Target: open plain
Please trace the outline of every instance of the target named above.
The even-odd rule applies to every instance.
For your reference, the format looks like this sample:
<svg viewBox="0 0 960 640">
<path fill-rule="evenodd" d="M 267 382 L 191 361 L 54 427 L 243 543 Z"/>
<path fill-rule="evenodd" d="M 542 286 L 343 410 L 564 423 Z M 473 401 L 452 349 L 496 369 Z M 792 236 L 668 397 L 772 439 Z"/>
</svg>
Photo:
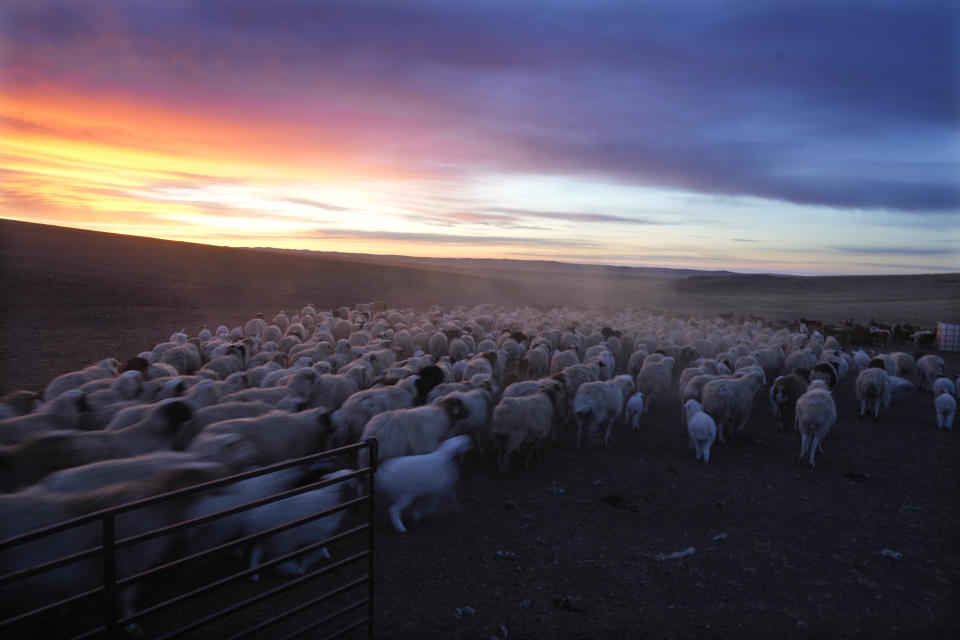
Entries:
<svg viewBox="0 0 960 640">
<path fill-rule="evenodd" d="M 697 463 L 678 427 L 680 406 L 676 400 L 644 417 L 640 431 L 617 428 L 610 447 L 576 451 L 571 433 L 545 445 L 542 461 L 498 475 L 490 455 L 467 457 L 460 488 L 462 512 L 414 524 L 401 536 L 381 520 L 377 527 L 376 636 L 387 638 L 675 638 L 832 637 L 841 638 L 954 637 L 960 626 L 960 445 L 957 432 L 937 431 L 931 395 L 914 389 L 898 399 L 878 422 L 857 419 L 852 377 L 846 378 L 838 395 L 839 419 L 813 469 L 796 461 L 800 442 L 790 429 L 779 434 L 767 403 L 759 398 L 743 438 L 716 446 L 709 464 Z M 221 248 L 0 221 L 0 394 L 16 389 L 42 389 L 52 377 L 111 355 L 125 361 L 184 327 L 192 336 L 205 324 L 237 326 L 256 314 L 298 309 L 309 302 L 321 310 L 382 299 L 388 307 L 426 309 L 490 303 L 505 307 L 645 308 L 678 314 L 760 316 L 794 328 L 799 317 L 827 323 L 908 323 L 929 329 L 939 320 L 960 321 L 960 274 L 806 278 L 495 261 L 439 261 Z M 960 372 L 960 354 L 942 353 L 950 377 Z M 657 555 L 692 548 L 696 551 L 678 560 L 657 560 Z"/>
</svg>

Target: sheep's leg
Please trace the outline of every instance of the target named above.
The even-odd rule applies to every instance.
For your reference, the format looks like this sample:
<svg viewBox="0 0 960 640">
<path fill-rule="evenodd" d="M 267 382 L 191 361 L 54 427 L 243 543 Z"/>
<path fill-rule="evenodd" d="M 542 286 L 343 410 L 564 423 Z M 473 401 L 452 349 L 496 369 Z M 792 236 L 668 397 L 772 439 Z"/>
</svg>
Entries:
<svg viewBox="0 0 960 640">
<path fill-rule="evenodd" d="M 484 455 L 484 452 L 478 432 L 473 432 L 471 436 L 475 448 L 480 455 Z"/>
<path fill-rule="evenodd" d="M 542 440 L 543 439 L 538 439 L 535 443 L 535 458 L 537 461 L 541 461 L 542 459 L 539 449 L 539 445 Z"/>
<path fill-rule="evenodd" d="M 577 431 L 577 449 L 580 450 L 582 449 L 581 443 L 582 425 L 579 425 Z"/>
<path fill-rule="evenodd" d="M 302 560 L 293 559 L 276 566 L 277 572 L 286 577 L 296 577 L 303 576 L 306 572 Z"/>
<path fill-rule="evenodd" d="M 810 445 L 810 437 L 807 433 L 802 434 L 802 439 L 800 455 L 798 457 L 798 461 L 802 461 L 804 457 L 807 453 L 809 449 Z"/>
<path fill-rule="evenodd" d="M 607 447 L 610 438 L 612 433 L 613 427 L 613 419 L 607 422 L 607 427 L 604 438 L 604 447 Z"/>
<path fill-rule="evenodd" d="M 263 547 L 259 544 L 255 544 L 251 550 L 248 569 L 251 569 L 259 565 L 263 554 Z M 257 582 L 261 579 L 259 573 L 255 573 L 250 576 L 251 581 Z"/>
<path fill-rule="evenodd" d="M 500 460 L 498 466 L 498 472 L 502 473 L 508 469 L 510 465 L 510 455 L 513 451 L 505 451 L 501 453 Z"/>
<path fill-rule="evenodd" d="M 322 560 L 330 558 L 330 553 L 326 547 L 322 547 L 322 548 L 308 554 L 301 560 L 300 565 L 302 568 L 304 573 L 310 570 L 318 563 Z"/>
<path fill-rule="evenodd" d="M 393 504 L 389 508 L 389 515 L 395 530 L 399 533 L 404 533 L 406 530 L 401 519 L 401 513 L 405 508 L 409 506 L 412 501 L 411 496 L 402 496 Z"/>
<path fill-rule="evenodd" d="M 524 468 L 528 470 L 531 459 L 536 452 L 536 449 L 538 441 L 530 444 L 524 463 Z"/>
<path fill-rule="evenodd" d="M 702 449 L 702 458 L 704 462 L 709 462 L 709 457 L 710 453 L 711 443 L 707 442 Z"/>
</svg>

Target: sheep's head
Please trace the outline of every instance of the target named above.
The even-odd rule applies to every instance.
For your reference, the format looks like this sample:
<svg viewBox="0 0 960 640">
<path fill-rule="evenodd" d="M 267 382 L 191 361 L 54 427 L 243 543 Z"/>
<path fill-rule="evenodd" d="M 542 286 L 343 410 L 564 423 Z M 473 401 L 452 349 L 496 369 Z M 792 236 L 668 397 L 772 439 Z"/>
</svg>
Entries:
<svg viewBox="0 0 960 640">
<path fill-rule="evenodd" d="M 461 399 L 454 397 L 446 397 L 437 402 L 437 406 L 443 409 L 446 414 L 451 425 L 459 420 L 469 416 L 469 408 L 465 405 Z"/>
</svg>

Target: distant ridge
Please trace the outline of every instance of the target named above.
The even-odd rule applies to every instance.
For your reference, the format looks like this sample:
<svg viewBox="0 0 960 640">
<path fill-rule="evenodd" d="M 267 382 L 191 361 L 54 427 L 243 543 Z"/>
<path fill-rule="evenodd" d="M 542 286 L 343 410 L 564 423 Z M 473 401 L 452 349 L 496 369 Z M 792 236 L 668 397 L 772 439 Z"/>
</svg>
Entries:
<svg viewBox="0 0 960 640">
<path fill-rule="evenodd" d="M 583 274 L 587 271 L 609 274 L 640 275 L 665 278 L 714 277 L 737 275 L 736 272 L 724 270 L 702 270 L 685 268 L 643 267 L 566 262 L 546 260 L 536 260 L 480 258 L 442 258 L 420 257 L 386 254 L 371 254 L 264 247 L 252 247 L 259 251 L 289 253 L 337 258 L 363 259 L 365 261 L 395 264 L 400 263 L 439 266 L 450 268 L 457 268 L 513 271 L 518 268 L 528 271 L 549 271 L 554 273 L 566 271 Z"/>
</svg>

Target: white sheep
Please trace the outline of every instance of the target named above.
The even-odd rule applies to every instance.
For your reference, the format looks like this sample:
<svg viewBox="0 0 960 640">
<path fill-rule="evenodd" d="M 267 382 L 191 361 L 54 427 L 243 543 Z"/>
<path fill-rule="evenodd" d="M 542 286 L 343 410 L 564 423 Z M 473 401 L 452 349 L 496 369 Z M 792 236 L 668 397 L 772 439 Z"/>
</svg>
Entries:
<svg viewBox="0 0 960 640">
<path fill-rule="evenodd" d="M 4 540 L 97 511 L 223 476 L 225 468 L 205 463 L 156 475 L 147 480 L 113 484 L 91 491 L 68 493 L 41 491 L 0 495 L 0 539 Z M 0 587 L 0 618 L 5 620 L 37 607 L 103 586 L 102 558 L 94 557 L 34 575 Z M 5 573 L 26 569 L 99 546 L 102 542 L 101 525 L 96 521 L 0 550 L 0 566 Z M 126 578 L 163 563 L 175 549 L 176 537 L 167 535 L 117 550 L 117 578 Z M 143 508 L 118 515 L 116 519 L 116 539 L 126 538 L 170 525 L 179 520 L 167 504 Z M 131 615 L 135 611 L 137 586 L 133 585 L 120 594 L 121 616 Z"/>
<path fill-rule="evenodd" d="M 783 431 L 786 424 L 795 423 L 796 401 L 808 390 L 808 381 L 801 375 L 794 373 L 790 373 L 776 378 L 771 386 L 769 393 L 772 411 L 779 417 L 779 431 Z"/>
<path fill-rule="evenodd" d="M 416 404 L 416 400 L 419 392 L 416 384 L 420 376 L 415 375 L 405 378 L 393 385 L 362 390 L 350 395 L 332 415 L 332 421 L 335 427 L 334 445 L 347 445 L 358 441 L 365 427 L 372 417 L 387 411 L 413 408 Z"/>
<path fill-rule="evenodd" d="M 701 403 L 705 412 L 717 422 L 719 442 L 724 442 L 724 432 L 732 434 L 743 429 L 748 421 L 752 411 L 754 397 L 765 381 L 762 369 L 748 373 L 739 378 L 714 380 L 704 385 L 701 397 Z"/>
<path fill-rule="evenodd" d="M 642 415 L 646 413 L 646 405 L 644 399 L 644 394 L 641 392 L 635 392 L 629 399 L 625 408 L 625 413 L 626 421 L 633 431 L 640 428 L 639 422 Z"/>
<path fill-rule="evenodd" d="M 636 380 L 636 388 L 645 394 L 649 410 L 655 407 L 663 406 L 666 402 L 666 398 L 672 385 L 673 373 L 675 362 L 674 358 L 661 356 L 657 354 L 652 354 L 645 359 Z"/>
<path fill-rule="evenodd" d="M 413 517 L 415 521 L 424 513 L 434 514 L 446 507 L 459 508 L 456 496 L 456 483 L 461 472 L 456 458 L 468 451 L 471 445 L 469 436 L 460 435 L 444 440 L 435 451 L 427 454 L 397 457 L 384 462 L 377 472 L 376 481 L 377 491 L 383 495 L 389 505 L 388 511 L 391 522 L 397 532 L 402 533 L 406 531 L 401 518 L 403 511 L 411 507 L 415 508 Z"/>
<path fill-rule="evenodd" d="M 628 374 L 611 379 L 585 383 L 579 387 L 574 400 L 574 413 L 578 423 L 577 440 L 577 447 L 581 449 L 582 433 L 586 431 L 588 441 L 595 434 L 605 427 L 603 431 L 603 443 L 606 448 L 611 435 L 614 421 L 619 417 L 627 400 L 633 394 L 635 387 L 632 379 Z"/>
<path fill-rule="evenodd" d="M 952 426 L 956 410 L 957 403 L 953 396 L 946 392 L 943 392 L 936 396 L 934 401 L 937 418 L 938 429 L 947 429 L 952 430 Z"/>
<path fill-rule="evenodd" d="M 352 376 L 333 374 L 325 374 L 318 376 L 307 398 L 308 406 L 312 408 L 323 406 L 333 411 L 340 408 L 348 398 L 359 391 L 360 387 Z"/>
<path fill-rule="evenodd" d="M 957 389 L 954 381 L 944 377 L 940 377 L 934 380 L 932 387 L 933 393 L 935 397 L 943 393 L 948 393 L 952 396 L 956 396 Z"/>
<path fill-rule="evenodd" d="M 882 406 L 885 410 L 892 398 L 893 386 L 886 371 L 882 368 L 868 367 L 859 373 L 855 383 L 855 392 L 856 398 L 860 403 L 860 410 L 859 417 L 862 419 L 868 407 L 872 410 L 876 422 Z"/>
<path fill-rule="evenodd" d="M 244 389 L 233 393 L 222 398 L 222 402 L 246 402 L 261 401 L 276 404 L 288 396 L 296 396 L 304 398 L 309 396 L 318 377 L 315 371 L 309 368 L 303 368 L 295 371 L 280 379 L 276 386 Z"/>
<path fill-rule="evenodd" d="M 713 418 L 703 410 L 702 404 L 693 399 L 688 399 L 684 405 L 687 427 L 690 443 L 696 449 L 696 459 L 708 462 L 711 447 L 717 436 L 717 426 Z"/>
<path fill-rule="evenodd" d="M 241 436 L 254 446 L 257 454 L 252 464 L 266 465 L 289 459 L 305 456 L 325 449 L 332 429 L 329 412 L 324 406 L 295 413 L 291 413 L 281 410 L 272 411 L 263 415 L 250 418 L 239 418 L 211 424 L 203 428 L 186 450 L 196 452 L 205 446 L 204 440 L 227 434 L 236 434 Z"/>
<path fill-rule="evenodd" d="M 576 348 L 572 348 L 562 351 L 560 351 L 553 355 L 550 362 L 549 373 L 554 374 L 570 366 L 580 364 L 580 360 Z"/>
<path fill-rule="evenodd" d="M 161 449 L 171 449 L 181 426 L 190 419 L 193 410 L 183 401 L 171 401 L 158 406 L 138 423 L 117 431 L 61 431 L 42 434 L 23 443 L 0 447 L 0 491 L 6 491 L 36 482 L 51 472 L 108 459 L 134 456 Z"/>
<path fill-rule="evenodd" d="M 512 453 L 519 450 L 522 445 L 530 444 L 524 467 L 528 467 L 531 457 L 536 456 L 539 460 L 539 443 L 551 432 L 554 409 L 564 396 L 563 388 L 555 382 L 545 385 L 539 393 L 528 396 L 502 398 L 494 409 L 491 428 L 495 448 L 498 452 L 498 465 L 501 471 L 506 469 Z"/>
<path fill-rule="evenodd" d="M 814 460 L 817 449 L 822 452 L 822 441 L 829 430 L 836 422 L 837 414 L 836 405 L 828 386 L 822 381 L 812 381 L 809 386 L 807 392 L 797 400 L 797 406 L 795 424 L 802 437 L 801 449 L 798 460 L 802 460 L 808 452 L 811 467 L 815 466 Z"/>
<path fill-rule="evenodd" d="M 339 480 L 355 472 L 351 469 L 344 469 L 322 476 L 321 481 L 340 481 L 251 509 L 243 513 L 241 535 L 247 536 L 331 509 L 355 496 L 360 485 L 355 478 Z M 253 569 L 265 561 L 290 553 L 300 548 L 323 541 L 333 535 L 339 527 L 345 515 L 344 509 L 328 515 L 258 540 L 251 549 L 248 568 Z M 291 559 L 276 566 L 277 572 L 287 576 L 303 576 L 321 559 L 330 557 L 323 546 L 296 559 Z M 253 574 L 252 579 L 257 580 L 259 574 Z"/>
<path fill-rule="evenodd" d="M 79 425 L 82 414 L 89 410 L 85 394 L 75 389 L 71 389 L 42 404 L 37 411 L 23 415 L 0 420 L 0 445 L 10 445 L 23 442 L 39 434 L 51 431 L 76 429 Z"/>
<path fill-rule="evenodd" d="M 918 359 L 916 364 L 917 372 L 917 382 L 920 389 L 926 391 L 932 391 L 933 382 L 939 377 L 944 376 L 945 364 L 943 358 L 939 356 L 930 354 L 922 356 Z"/>
<path fill-rule="evenodd" d="M 467 409 L 467 415 L 463 417 L 453 425 L 451 433 L 455 435 L 466 435 L 470 436 L 478 452 L 482 454 L 483 450 L 480 440 L 480 433 L 489 426 L 492 411 L 491 394 L 485 389 L 474 389 L 469 391 L 455 391 L 448 394 L 443 398 L 455 398 L 461 400 Z"/>
<path fill-rule="evenodd" d="M 175 468 L 194 465 L 200 461 L 197 456 L 186 452 L 163 450 L 135 456 L 106 460 L 65 469 L 47 475 L 38 482 L 22 490 L 35 493 L 43 491 L 49 492 L 72 493 L 93 491 L 112 484 L 144 480 L 157 473 L 170 471 Z"/>
<path fill-rule="evenodd" d="M 363 429 L 360 441 L 375 437 L 378 441 L 377 453 L 379 462 L 395 457 L 428 453 L 436 449 L 439 445 L 450 433 L 452 427 L 457 421 L 467 416 L 469 410 L 459 398 L 443 398 L 431 405 L 387 411 L 371 418 Z M 358 465 L 365 467 L 369 462 L 369 452 L 365 449 L 358 453 Z"/>
<path fill-rule="evenodd" d="M 87 382 L 98 379 L 111 378 L 117 375 L 120 364 L 115 358 L 107 358 L 82 370 L 65 373 L 57 377 L 48 385 L 43 394 L 43 400 L 48 401 L 68 390 L 77 388 Z"/>
</svg>

